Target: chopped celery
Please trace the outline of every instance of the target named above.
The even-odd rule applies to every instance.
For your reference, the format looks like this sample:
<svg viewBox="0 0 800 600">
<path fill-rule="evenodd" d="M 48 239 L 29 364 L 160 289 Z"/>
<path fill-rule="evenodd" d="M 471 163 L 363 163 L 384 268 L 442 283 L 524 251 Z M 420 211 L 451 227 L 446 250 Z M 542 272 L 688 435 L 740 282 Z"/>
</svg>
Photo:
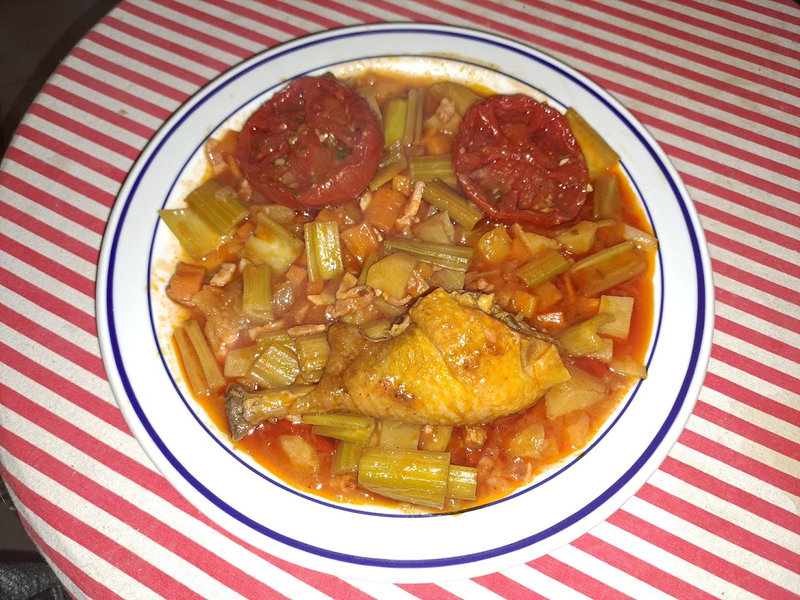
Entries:
<svg viewBox="0 0 800 600">
<path fill-rule="evenodd" d="M 378 445 L 382 448 L 391 448 L 401 450 L 413 450 L 417 449 L 420 436 L 421 427 L 419 424 L 409 423 L 393 420 L 384 419 L 379 422 L 379 440 Z"/>
<path fill-rule="evenodd" d="M 618 176 L 614 173 L 602 173 L 594 182 L 593 185 L 594 218 L 599 219 L 607 219 L 622 220 L 622 215 L 621 196 L 619 188 Z"/>
<path fill-rule="evenodd" d="M 207 395 L 225 386 L 225 381 L 222 371 L 213 354 L 198 322 L 194 319 L 189 319 L 181 324 L 175 331 L 175 338 L 184 368 L 193 391 L 197 395 Z"/>
<path fill-rule="evenodd" d="M 447 98 L 454 103 L 456 110 L 460 117 L 464 117 L 469 107 L 474 103 L 480 100 L 480 96 L 465 85 L 450 81 L 440 81 L 432 84 L 428 89 L 428 93 L 434 100 L 437 105 L 443 98 Z"/>
<path fill-rule="evenodd" d="M 330 472 L 336 474 L 353 473 L 357 471 L 359 461 L 365 445 L 340 440 L 334 452 L 331 462 Z"/>
<path fill-rule="evenodd" d="M 417 258 L 402 252 L 397 252 L 379 260 L 370 266 L 366 278 L 366 285 L 379 290 L 395 298 L 404 298 L 407 294 L 408 281 L 417 262 Z"/>
<path fill-rule="evenodd" d="M 343 266 L 338 226 L 336 222 L 330 221 L 317 221 L 304 224 L 305 246 L 309 280 L 312 284 L 317 281 L 326 281 L 342 274 L 344 270 Z"/>
<path fill-rule="evenodd" d="M 247 264 L 242 271 L 243 292 L 242 297 L 242 311 L 249 316 L 257 318 L 270 319 L 272 315 L 272 279 L 271 266 L 264 264 Z"/>
<path fill-rule="evenodd" d="M 464 500 L 475 500 L 477 496 L 477 468 L 457 465 L 451 465 L 449 470 L 446 495 L 449 498 Z"/>
<path fill-rule="evenodd" d="M 251 366 L 257 355 L 258 351 L 256 343 L 250 345 L 229 350 L 225 356 L 224 369 L 224 373 L 225 377 L 232 378 L 244 377 L 249 371 Z"/>
<path fill-rule="evenodd" d="M 426 183 L 423 193 L 423 199 L 430 204 L 442 210 L 447 211 L 452 219 L 463 226 L 466 230 L 470 230 L 485 216 L 478 208 L 457 192 L 439 179 L 434 179 Z"/>
<path fill-rule="evenodd" d="M 439 287 L 449 292 L 463 290 L 465 283 L 465 272 L 452 269 L 442 268 L 432 274 L 429 280 L 429 284 L 434 288 Z"/>
<path fill-rule="evenodd" d="M 422 155 L 413 157 L 409 159 L 409 165 L 412 179 L 415 181 L 429 182 L 437 179 L 452 187 L 457 186 L 457 181 L 450 154 L 442 155 Z"/>
<path fill-rule="evenodd" d="M 294 341 L 302 373 L 312 373 L 324 369 L 327 363 L 329 354 L 329 347 L 327 333 L 322 333 L 302 336 L 295 339 Z"/>
<path fill-rule="evenodd" d="M 615 296 L 603 295 L 600 299 L 598 313 L 606 313 L 612 315 L 613 320 L 602 325 L 598 329 L 598 333 L 624 339 L 628 337 L 630 328 L 630 323 L 633 311 L 634 301 L 634 297 L 624 296 Z"/>
<path fill-rule="evenodd" d="M 258 339 L 259 355 L 252 364 L 247 377 L 262 386 L 268 388 L 279 388 L 288 386 L 294 382 L 300 373 L 300 366 L 293 343 L 287 343 L 282 339 L 277 337 L 273 339 Z"/>
<path fill-rule="evenodd" d="M 185 199 L 186 204 L 193 210 L 219 235 L 225 235 L 231 232 L 236 225 L 248 215 L 248 209 L 241 201 L 235 190 L 231 186 L 219 184 L 216 180 L 210 179 L 191 191 Z"/>
<path fill-rule="evenodd" d="M 460 246 L 400 238 L 387 238 L 384 242 L 385 250 L 392 252 L 405 252 L 424 262 L 459 271 L 466 271 L 469 267 L 474 251 L 471 247 Z"/>
<path fill-rule="evenodd" d="M 603 338 L 598 335 L 598 328 L 612 321 L 614 317 L 610 314 L 601 312 L 562 331 L 559 338 L 565 352 L 574 356 L 596 356 L 607 351 L 610 344 L 613 351 L 613 342 L 609 339 Z M 608 356 L 608 361 L 612 357 Z"/>
<path fill-rule="evenodd" d="M 420 437 L 419 444 L 419 448 L 422 450 L 442 452 L 446 450 L 451 438 L 453 430 L 453 425 L 436 425 L 425 427 Z"/>
<path fill-rule="evenodd" d="M 302 423 L 312 425 L 312 432 L 319 435 L 361 444 L 368 442 L 375 428 L 375 419 L 364 415 L 342 412 L 319 414 L 307 414 L 302 417 Z"/>
<path fill-rule="evenodd" d="M 367 490 L 400 501 L 438 509 L 442 509 L 445 502 L 450 464 L 450 453 L 431 452 L 415 450 L 397 450 L 367 447 L 361 455 L 358 472 L 358 485 Z"/>
<path fill-rule="evenodd" d="M 385 105 L 383 119 L 385 143 L 388 148 L 397 142 L 400 142 L 405 132 L 405 127 L 408 101 L 404 98 L 395 98 L 388 101 Z"/>
<path fill-rule="evenodd" d="M 646 269 L 646 261 L 636 253 L 634 242 L 627 240 L 595 253 L 572 265 L 571 273 L 581 292 L 588 296 L 594 296 L 630 279 Z"/>
<path fill-rule="evenodd" d="M 406 146 L 420 142 L 423 116 L 424 102 L 424 88 L 413 88 L 408 91 L 406 117 L 403 135 L 401 139 L 401 143 Z"/>
<path fill-rule="evenodd" d="M 303 242 L 282 225 L 262 212 L 258 215 L 255 235 L 249 237 L 244 246 L 243 256 L 254 263 L 267 264 L 279 273 L 284 273 L 303 252 Z"/>
<path fill-rule="evenodd" d="M 221 242 L 221 236 L 212 229 L 195 211 L 189 208 L 182 208 L 178 209 L 162 209 L 157 212 L 167 226 L 171 230 L 187 253 L 194 258 L 201 258 L 218 247 Z"/>
<path fill-rule="evenodd" d="M 399 144 L 396 144 L 391 147 L 388 155 L 381 163 L 379 167 L 368 186 L 370 190 L 374 191 L 390 181 L 396 176 L 407 168 L 408 164 L 405 153 Z"/>
<path fill-rule="evenodd" d="M 574 108 L 570 107 L 566 112 L 565 116 L 586 160 L 590 180 L 594 181 L 603 173 L 607 171 L 619 161 L 619 156 L 608 144 L 583 118 Z"/>
<path fill-rule="evenodd" d="M 569 261 L 557 251 L 552 250 L 527 263 L 517 270 L 517 276 L 524 281 L 530 289 L 553 278 L 569 268 Z"/>
</svg>

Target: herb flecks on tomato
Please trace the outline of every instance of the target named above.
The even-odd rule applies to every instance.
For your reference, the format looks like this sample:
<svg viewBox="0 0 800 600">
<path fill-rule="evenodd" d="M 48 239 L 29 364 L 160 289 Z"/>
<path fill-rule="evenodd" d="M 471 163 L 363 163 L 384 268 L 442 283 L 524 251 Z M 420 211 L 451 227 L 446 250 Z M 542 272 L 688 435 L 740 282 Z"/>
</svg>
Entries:
<svg viewBox="0 0 800 600">
<path fill-rule="evenodd" d="M 369 183 L 379 164 L 384 139 L 378 118 L 364 98 L 341 82 L 329 77 L 302 77 L 296 79 L 266 102 L 248 119 L 240 133 L 235 157 L 242 171 L 252 186 L 268 200 L 297 209 L 304 209 L 341 204 L 357 197 Z"/>
<path fill-rule="evenodd" d="M 459 183 L 467 196 L 491 217 L 501 222 L 529 224 L 545 228 L 555 226 L 575 218 L 584 202 L 589 188 L 586 162 L 565 117 L 552 107 L 523 95 L 496 95 L 472 105 L 466 115 L 454 143 L 453 162 Z"/>
</svg>

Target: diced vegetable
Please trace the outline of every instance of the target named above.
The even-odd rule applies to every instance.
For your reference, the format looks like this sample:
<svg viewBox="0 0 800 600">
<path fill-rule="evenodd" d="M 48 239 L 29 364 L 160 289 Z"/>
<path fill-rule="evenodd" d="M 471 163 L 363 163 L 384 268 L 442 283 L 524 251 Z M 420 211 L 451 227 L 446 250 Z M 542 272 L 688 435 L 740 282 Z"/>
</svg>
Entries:
<svg viewBox="0 0 800 600">
<path fill-rule="evenodd" d="M 441 452 L 445 451 L 450 441 L 453 430 L 453 425 L 437 425 L 425 427 L 422 431 L 419 440 L 419 450 L 436 451 Z"/>
<path fill-rule="evenodd" d="M 358 472 L 358 485 L 365 489 L 402 502 L 406 502 L 438 509 L 443 509 L 445 501 L 450 467 L 450 453 L 431 452 L 415 450 L 396 450 L 366 447 L 361 455 Z"/>
<path fill-rule="evenodd" d="M 361 222 L 360 224 L 349 227 L 343 230 L 340 234 L 341 239 L 345 246 L 350 252 L 354 256 L 362 262 L 373 252 L 379 247 L 379 241 L 374 228 L 369 224 L 365 222 Z"/>
<path fill-rule="evenodd" d="M 482 211 L 439 179 L 434 179 L 426 183 L 423 193 L 423 199 L 430 204 L 442 210 L 447 211 L 451 218 L 468 230 L 472 229 L 478 221 L 484 218 Z"/>
<path fill-rule="evenodd" d="M 590 255 L 571 266 L 572 275 L 582 293 L 588 296 L 594 296 L 612 287 L 630 279 L 646 269 L 646 261 L 636 253 L 634 243 L 630 241 L 625 241 Z"/>
<path fill-rule="evenodd" d="M 225 381 L 222 371 L 207 342 L 198 322 L 194 319 L 189 319 L 181 324 L 174 332 L 174 337 L 182 363 L 194 395 L 204 396 L 214 392 L 224 387 Z"/>
<path fill-rule="evenodd" d="M 598 328 L 613 321 L 614 317 L 610 314 L 601 312 L 564 330 L 559 337 L 564 350 L 569 354 L 575 356 L 587 356 L 594 357 L 607 362 L 611 359 L 613 351 L 613 341 L 598 335 Z"/>
<path fill-rule="evenodd" d="M 624 356 L 620 357 L 614 357 L 608 365 L 610 370 L 619 374 L 640 379 L 646 379 L 647 375 L 647 369 L 645 365 L 639 361 L 629 356 Z"/>
<path fill-rule="evenodd" d="M 569 261 L 561 254 L 557 251 L 551 250 L 519 268 L 516 273 L 518 277 L 524 281 L 530 289 L 545 282 L 549 281 L 569 268 Z"/>
<path fill-rule="evenodd" d="M 406 197 L 400 192 L 387 185 L 383 185 L 373 192 L 371 199 L 364 212 L 364 220 L 371 225 L 381 231 L 388 232 L 393 228 L 396 221 L 402 213 L 403 208 L 406 202 Z"/>
<path fill-rule="evenodd" d="M 424 88 L 413 88 L 408 91 L 406 117 L 405 125 L 401 143 L 406 146 L 420 142 L 423 118 L 424 100 Z"/>
<path fill-rule="evenodd" d="M 246 376 L 258 353 L 258 349 L 256 344 L 250 344 L 250 345 L 237 348 L 228 351 L 225 358 L 224 367 L 224 375 L 228 378 L 238 378 Z"/>
<path fill-rule="evenodd" d="M 406 115 L 408 106 L 407 98 L 396 98 L 388 101 L 385 106 L 383 117 L 385 143 L 387 147 L 392 146 L 395 142 L 400 142 L 405 132 Z"/>
<path fill-rule="evenodd" d="M 432 84 L 428 89 L 428 94 L 438 102 L 443 98 L 447 98 L 452 101 L 458 114 L 463 118 L 470 106 L 481 99 L 479 95 L 464 85 L 450 81 L 440 81 Z"/>
<path fill-rule="evenodd" d="M 312 284 L 317 281 L 327 281 L 343 273 L 344 269 L 342 260 L 341 247 L 337 223 L 330 221 L 316 221 L 304 224 L 305 245 L 309 280 Z"/>
<path fill-rule="evenodd" d="M 555 240 L 542 235 L 526 231 L 516 222 L 510 229 L 515 238 L 519 239 L 528 250 L 532 257 L 536 257 L 549 250 L 554 250 L 559 247 L 559 243 Z"/>
<path fill-rule="evenodd" d="M 404 252 L 409 254 L 422 261 L 455 270 L 466 271 L 471 263 L 474 250 L 470 247 L 436 243 L 410 239 L 396 238 L 387 238 L 383 243 L 387 251 Z"/>
<path fill-rule="evenodd" d="M 545 440 L 545 432 L 544 425 L 540 422 L 534 422 L 520 429 L 511 440 L 508 447 L 508 451 L 512 456 L 521 457 L 535 457 L 539 455 L 542 446 Z"/>
<path fill-rule="evenodd" d="M 420 222 L 413 228 L 414 234 L 417 238 L 423 241 L 445 244 L 452 244 L 455 238 L 454 227 L 446 211 L 440 211 Z"/>
<path fill-rule="evenodd" d="M 261 211 L 258 215 L 255 235 L 248 238 L 243 251 L 243 256 L 254 263 L 267 264 L 278 273 L 285 273 L 291 265 L 303 252 L 303 241 L 294 235 L 285 227 Z"/>
<path fill-rule="evenodd" d="M 619 156 L 608 144 L 583 118 L 574 108 L 570 107 L 565 114 L 574 135 L 586 159 L 590 180 L 595 181 L 598 176 L 607 171 L 619 161 Z"/>
<path fill-rule="evenodd" d="M 508 256 L 511 250 L 511 239 L 504 225 L 497 225 L 490 230 L 481 237 L 476 244 L 475 248 L 477 253 L 482 257 L 483 261 L 489 264 L 497 264 L 503 262 Z"/>
<path fill-rule="evenodd" d="M 457 181 L 452 163 L 452 157 L 449 153 L 442 155 L 422 155 L 409 158 L 409 165 L 412 179 L 415 181 L 429 182 L 435 180 L 440 180 L 451 187 L 457 186 Z"/>
<path fill-rule="evenodd" d="M 193 295 L 201 290 L 206 278 L 206 269 L 202 266 L 181 261 L 177 264 L 176 269 L 167 286 L 167 293 L 171 299 L 181 302 L 186 302 L 190 301 Z"/>
<path fill-rule="evenodd" d="M 243 291 L 242 298 L 242 311 L 249 316 L 262 319 L 268 319 L 272 317 L 272 278 L 271 267 L 266 264 L 249 264 L 244 267 L 242 274 Z"/>
<path fill-rule="evenodd" d="M 386 158 L 379 167 L 369 185 L 369 189 L 374 191 L 390 181 L 407 168 L 408 164 L 405 153 L 399 144 L 395 143 L 391 148 L 389 153 Z"/>
<path fill-rule="evenodd" d="M 280 447 L 286 455 L 293 466 L 294 467 L 302 470 L 316 472 L 319 467 L 319 459 L 317 453 L 314 449 L 306 440 L 299 436 L 295 435 L 281 435 L 278 439 Z"/>
<path fill-rule="evenodd" d="M 176 237 L 181 245 L 192 258 L 201 258 L 218 247 L 221 242 L 221 236 L 212 229 L 196 212 L 189 208 L 170 209 L 159 209 L 158 213 L 164 222 Z"/>
<path fill-rule="evenodd" d="M 595 236 L 597 229 L 597 223 L 590 221 L 581 221 L 565 230 L 560 232 L 555 236 L 561 246 L 573 254 L 584 254 L 591 250 L 595 242 Z"/>
<path fill-rule="evenodd" d="M 547 417 L 552 420 L 575 410 L 584 409 L 603 399 L 606 393 L 606 387 L 601 381 L 585 372 L 574 367 L 570 368 L 571 378 L 550 388 L 545 396 L 545 404 Z"/>
<path fill-rule="evenodd" d="M 329 355 L 329 345 L 326 333 L 322 333 L 298 337 L 294 340 L 301 371 L 304 373 L 312 373 L 324 369 L 327 363 Z"/>
<path fill-rule="evenodd" d="M 320 414 L 307 414 L 302 417 L 303 423 L 312 425 L 312 432 L 316 434 L 337 439 L 359 444 L 364 444 L 369 441 L 375 428 L 375 419 L 364 415 L 341 412 Z"/>
<path fill-rule="evenodd" d="M 285 342 L 279 338 L 269 339 L 258 339 L 259 355 L 251 366 L 248 377 L 260 385 L 267 388 L 280 388 L 288 386 L 294 382 L 300 373 L 299 362 L 293 344 Z"/>
<path fill-rule="evenodd" d="M 465 500 L 475 500 L 477 496 L 477 469 L 473 467 L 455 465 L 451 465 L 449 470 L 446 495 L 450 498 Z"/>
<path fill-rule="evenodd" d="M 358 444 L 342 440 L 340 440 L 333 455 L 331 463 L 331 473 L 336 474 L 353 473 L 357 471 L 360 458 L 364 448 L 364 444 Z"/>
<path fill-rule="evenodd" d="M 456 291 L 464 289 L 465 281 L 465 272 L 453 269 L 442 268 L 431 275 L 429 282 L 432 288 L 440 287 L 449 292 Z"/>
<path fill-rule="evenodd" d="M 596 219 L 611 219 L 618 220 L 622 219 L 621 195 L 620 197 L 618 176 L 614 173 L 605 172 L 598 177 L 593 183 L 594 193 L 594 215 Z"/>
<path fill-rule="evenodd" d="M 418 446 L 420 435 L 420 425 L 412 423 L 407 423 L 399 421 L 382 419 L 379 423 L 379 440 L 378 445 L 382 448 L 390 448 L 402 450 L 415 450 Z"/>
<path fill-rule="evenodd" d="M 366 279 L 366 285 L 379 290 L 395 298 L 402 298 L 406 296 L 408 281 L 417 262 L 417 258 L 402 252 L 397 252 L 379 260 L 369 267 Z"/>
<path fill-rule="evenodd" d="M 248 214 L 248 209 L 240 200 L 238 195 L 232 187 L 220 184 L 216 180 L 210 179 L 203 183 L 188 194 L 185 200 L 187 206 L 193 210 L 218 234 L 222 236 L 229 234 L 239 222 L 243 220 Z"/>
<path fill-rule="evenodd" d="M 656 250 L 658 243 L 655 237 L 639 229 L 628 224 L 625 224 L 625 235 L 626 239 L 633 241 L 636 246 L 644 250 Z"/>
<path fill-rule="evenodd" d="M 604 295 L 600 297 L 599 312 L 609 314 L 613 317 L 613 320 L 603 324 L 598 329 L 598 333 L 615 337 L 620 339 L 624 339 L 628 337 L 634 304 L 634 298 L 627 296 L 612 296 Z"/>
</svg>

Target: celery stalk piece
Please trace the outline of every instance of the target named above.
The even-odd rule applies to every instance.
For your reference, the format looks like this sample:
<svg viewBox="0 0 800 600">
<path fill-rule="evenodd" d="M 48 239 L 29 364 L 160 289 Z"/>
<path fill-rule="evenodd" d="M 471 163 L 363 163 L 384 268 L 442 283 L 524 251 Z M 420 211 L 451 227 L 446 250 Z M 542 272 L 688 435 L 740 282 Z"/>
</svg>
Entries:
<svg viewBox="0 0 800 600">
<path fill-rule="evenodd" d="M 598 328 L 609 323 L 615 319 L 612 314 L 601 312 L 560 332 L 559 338 L 565 352 L 573 356 L 595 356 L 604 353 L 608 348 L 608 342 L 612 342 L 613 351 L 613 342 L 598 336 Z"/>
<path fill-rule="evenodd" d="M 545 254 L 527 263 L 518 269 L 516 273 L 518 277 L 524 281 L 530 289 L 553 278 L 569 268 L 569 261 L 557 251 L 551 250 Z"/>
<path fill-rule="evenodd" d="M 401 141 L 402 145 L 407 146 L 420 142 L 423 117 L 424 101 L 424 90 L 420 88 L 413 88 L 408 91 L 407 98 L 407 106 L 405 124 L 403 134 Z"/>
<path fill-rule="evenodd" d="M 391 148 L 388 155 L 379 167 L 368 186 L 371 191 L 374 191 L 391 180 L 397 175 L 407 168 L 408 163 L 405 153 L 399 144 L 395 144 Z"/>
<path fill-rule="evenodd" d="M 265 388 L 280 388 L 289 386 L 296 380 L 300 373 L 300 366 L 293 344 L 288 344 L 280 339 L 264 342 L 259 339 L 257 343 L 259 347 L 259 356 L 254 360 L 247 377 Z"/>
<path fill-rule="evenodd" d="M 400 450 L 366 447 L 361 455 L 358 472 L 358 485 L 367 490 L 400 501 L 438 509 L 442 509 L 445 502 L 450 465 L 450 453 L 430 452 L 415 450 Z"/>
<path fill-rule="evenodd" d="M 226 378 L 234 378 L 245 377 L 248 372 L 258 353 L 257 344 L 250 344 L 250 345 L 232 349 L 226 353 L 223 371 Z"/>
<path fill-rule="evenodd" d="M 607 172 L 600 175 L 593 183 L 594 193 L 593 191 L 594 213 L 595 219 L 607 219 L 622 220 L 622 215 L 621 196 L 619 186 L 618 176 L 614 173 Z"/>
<path fill-rule="evenodd" d="M 337 222 L 331 221 L 317 221 L 304 224 L 305 246 L 309 280 L 312 284 L 317 281 L 325 281 L 340 275 L 344 271 L 341 252 L 341 247 Z"/>
<path fill-rule="evenodd" d="M 408 101 L 404 98 L 395 98 L 388 101 L 385 105 L 383 119 L 385 143 L 388 148 L 396 142 L 401 141 L 405 131 L 405 127 Z"/>
<path fill-rule="evenodd" d="M 593 254 L 572 265 L 571 272 L 572 276 L 582 293 L 588 296 L 594 296 L 603 292 L 632 278 L 645 270 L 647 265 L 644 259 L 637 254 L 634 243 L 628 240 Z"/>
<path fill-rule="evenodd" d="M 332 474 L 336 474 L 355 473 L 358 468 L 358 464 L 365 445 L 340 440 L 333 455 L 330 469 Z"/>
<path fill-rule="evenodd" d="M 176 237 L 188 254 L 194 258 L 201 258 L 218 247 L 221 242 L 221 237 L 193 210 L 189 208 L 181 208 L 179 209 L 163 209 L 158 212 L 163 221 Z"/>
<path fill-rule="evenodd" d="M 619 156 L 610 146 L 583 118 L 574 108 L 570 107 L 565 114 L 571 129 L 585 157 L 590 181 L 594 181 L 603 173 L 607 171 L 619 161 Z"/>
<path fill-rule="evenodd" d="M 417 181 L 429 182 L 436 179 L 440 180 L 451 187 L 457 187 L 457 181 L 450 154 L 443 155 L 423 155 L 411 157 L 408 162 L 411 174 L 412 180 Z"/>
<path fill-rule="evenodd" d="M 402 421 L 383 419 L 379 421 L 379 431 L 378 446 L 382 448 L 388 448 L 402 450 L 416 450 L 418 446 L 420 436 L 421 428 L 420 424 L 402 422 Z"/>
<path fill-rule="evenodd" d="M 446 268 L 442 268 L 434 273 L 430 278 L 429 282 L 432 288 L 439 287 L 449 292 L 463 290 L 465 283 L 465 272 Z"/>
<path fill-rule="evenodd" d="M 242 271 L 243 292 L 242 297 L 242 311 L 249 316 L 262 319 L 272 319 L 272 277 L 271 266 L 264 264 L 247 264 Z"/>
<path fill-rule="evenodd" d="M 330 349 L 326 333 L 322 333 L 302 336 L 295 339 L 294 341 L 298 356 L 301 370 L 304 373 L 312 373 L 324 369 L 327 363 Z"/>
<path fill-rule="evenodd" d="M 439 179 L 434 179 L 426 183 L 423 193 L 423 199 L 430 204 L 442 210 L 447 211 L 452 219 L 463 226 L 467 230 L 471 230 L 484 216 L 480 209 Z"/>
<path fill-rule="evenodd" d="M 462 466 L 458 465 L 451 465 L 449 471 L 446 497 L 463 500 L 475 500 L 477 496 L 477 469 L 473 467 Z"/>
<path fill-rule="evenodd" d="M 426 433 L 420 437 L 419 450 L 436 451 L 442 452 L 446 450 L 452 436 L 453 429 L 453 425 L 435 425 L 429 427 Z"/>
<path fill-rule="evenodd" d="M 185 199 L 186 204 L 200 216 L 215 232 L 222 236 L 229 234 L 239 222 L 243 220 L 248 214 L 248 209 L 241 201 L 235 190 L 230 186 L 221 184 L 211 178 L 190 192 Z"/>
<path fill-rule="evenodd" d="M 285 273 L 293 262 L 303 253 L 303 242 L 282 225 L 262 212 L 258 214 L 255 234 L 246 241 L 243 253 L 244 257 L 255 263 L 267 264 L 278 273 Z"/>
<path fill-rule="evenodd" d="M 368 442 L 375 428 L 375 419 L 364 415 L 342 412 L 333 413 L 307 414 L 302 417 L 302 423 L 312 425 L 312 430 L 315 434 L 359 444 L 364 444 Z"/>
<path fill-rule="evenodd" d="M 226 383 L 221 369 L 213 353 L 210 348 L 201 328 L 198 322 L 194 319 L 189 319 L 180 325 L 185 333 L 190 343 L 196 357 L 206 384 L 206 388 L 205 393 L 213 392 L 223 387 Z"/>
<path fill-rule="evenodd" d="M 387 238 L 384 242 L 384 248 L 391 252 L 405 252 L 419 260 L 446 268 L 464 272 L 468 269 L 473 257 L 474 250 L 470 247 L 447 244 L 400 238 Z"/>
</svg>

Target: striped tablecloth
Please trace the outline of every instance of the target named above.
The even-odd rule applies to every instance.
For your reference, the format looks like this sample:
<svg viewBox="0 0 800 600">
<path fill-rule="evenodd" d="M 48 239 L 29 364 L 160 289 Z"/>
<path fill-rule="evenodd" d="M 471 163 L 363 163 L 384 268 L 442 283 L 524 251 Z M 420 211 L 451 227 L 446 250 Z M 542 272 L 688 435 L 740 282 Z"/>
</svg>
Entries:
<svg viewBox="0 0 800 600">
<path fill-rule="evenodd" d="M 645 0 L 494 2 L 300 0 L 249 1 L 125 0 L 87 34 L 55 72 L 23 120 L 0 168 L 0 332 L 0 468 L 31 536 L 75 598 L 519 598 L 800 597 L 800 8 L 790 0 Z M 680 172 L 697 207 L 710 247 L 716 287 L 716 328 L 709 371 L 694 412 L 674 449 L 645 486 L 616 513 L 585 535 L 546 556 L 496 574 L 456 581 L 408 585 L 344 580 L 281 561 L 237 540 L 191 507 L 154 468 L 128 430 L 110 390 L 99 353 L 95 320 L 94 289 L 98 252 L 109 212 L 128 170 L 154 131 L 191 94 L 225 69 L 263 49 L 311 32 L 375 21 L 441 22 L 485 29 L 538 47 L 585 73 L 616 96 L 653 133 Z"/>
</svg>

